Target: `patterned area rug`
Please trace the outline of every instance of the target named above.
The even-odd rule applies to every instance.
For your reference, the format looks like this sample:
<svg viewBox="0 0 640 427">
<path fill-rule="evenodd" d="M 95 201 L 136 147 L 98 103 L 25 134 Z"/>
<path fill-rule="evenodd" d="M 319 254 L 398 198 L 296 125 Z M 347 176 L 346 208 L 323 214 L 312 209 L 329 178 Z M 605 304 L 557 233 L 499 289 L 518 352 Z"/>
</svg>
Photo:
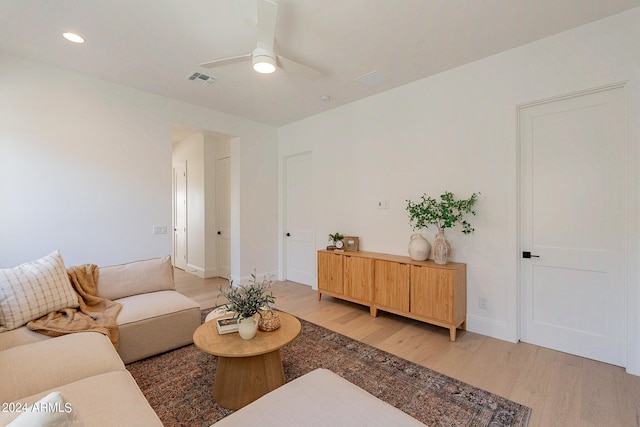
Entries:
<svg viewBox="0 0 640 427">
<path fill-rule="evenodd" d="M 459 381 L 301 319 L 302 327 L 301 335 L 281 351 L 286 380 L 289 381 L 320 367 L 329 369 L 384 401 L 398 408 L 431 427 L 445 426 L 488 427 L 508 426 L 523 427 L 527 425 L 530 413 L 530 408 Z M 195 346 L 191 345 L 127 365 L 129 370 L 165 426 L 209 426 L 232 412 L 219 406 L 212 398 L 212 387 L 217 361 L 216 357 L 199 351 Z"/>
</svg>

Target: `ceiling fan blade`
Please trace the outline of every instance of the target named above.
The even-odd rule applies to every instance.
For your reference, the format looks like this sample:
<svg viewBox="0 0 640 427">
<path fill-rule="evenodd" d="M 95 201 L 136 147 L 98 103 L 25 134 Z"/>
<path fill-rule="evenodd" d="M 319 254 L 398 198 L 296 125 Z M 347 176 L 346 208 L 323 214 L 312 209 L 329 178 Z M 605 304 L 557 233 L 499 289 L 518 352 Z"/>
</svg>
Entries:
<svg viewBox="0 0 640 427">
<path fill-rule="evenodd" d="M 276 29 L 277 5 L 275 2 L 268 0 L 257 0 L 257 42 L 258 46 L 273 52 L 274 48 L 275 33 Z"/>
<path fill-rule="evenodd" d="M 300 76 L 310 80 L 316 80 L 322 76 L 322 73 L 314 69 L 283 57 L 277 54 L 278 66 L 286 71 L 294 73 L 300 75 Z"/>
<path fill-rule="evenodd" d="M 243 55 L 237 56 L 212 61 L 199 64 L 199 66 L 208 69 L 224 65 L 250 60 L 252 56 L 251 54 L 247 54 Z"/>
</svg>

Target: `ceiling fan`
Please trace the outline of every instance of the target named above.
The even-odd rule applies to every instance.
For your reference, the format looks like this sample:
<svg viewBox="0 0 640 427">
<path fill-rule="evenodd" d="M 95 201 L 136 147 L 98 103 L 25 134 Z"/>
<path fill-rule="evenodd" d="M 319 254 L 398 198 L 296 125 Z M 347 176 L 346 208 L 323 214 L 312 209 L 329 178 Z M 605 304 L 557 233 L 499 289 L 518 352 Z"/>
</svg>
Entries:
<svg viewBox="0 0 640 427">
<path fill-rule="evenodd" d="M 276 55 L 274 51 L 277 11 L 277 4 L 270 0 L 257 0 L 257 47 L 250 53 L 238 56 L 230 57 L 199 64 L 203 68 L 212 68 L 229 64 L 251 60 L 254 70 L 260 73 L 271 73 L 275 71 L 276 67 L 299 75 L 310 80 L 314 80 L 322 76 L 322 73 L 309 67 L 286 58 L 280 55 Z"/>
</svg>

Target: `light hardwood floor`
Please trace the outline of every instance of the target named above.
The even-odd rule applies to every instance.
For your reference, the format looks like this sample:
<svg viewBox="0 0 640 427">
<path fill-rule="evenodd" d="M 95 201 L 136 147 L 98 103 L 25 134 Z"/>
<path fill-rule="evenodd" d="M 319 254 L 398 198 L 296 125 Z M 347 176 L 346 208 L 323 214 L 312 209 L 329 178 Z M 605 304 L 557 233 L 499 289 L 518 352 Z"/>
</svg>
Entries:
<svg viewBox="0 0 640 427">
<path fill-rule="evenodd" d="M 530 427 L 566 426 L 595 427 L 640 427 L 640 377 L 629 375 L 622 368 L 524 343 L 513 344 L 470 332 L 460 331 L 456 342 L 450 342 L 448 330 L 383 312 L 376 318 L 370 317 L 368 308 L 325 296 L 318 302 L 316 292 L 309 287 L 292 282 L 277 282 L 273 287 L 277 308 L 304 319 L 452 377 L 531 407 Z M 202 310 L 216 305 L 220 285 L 227 285 L 226 279 L 202 279 L 177 269 L 175 275 L 176 289 L 200 303 Z"/>
</svg>

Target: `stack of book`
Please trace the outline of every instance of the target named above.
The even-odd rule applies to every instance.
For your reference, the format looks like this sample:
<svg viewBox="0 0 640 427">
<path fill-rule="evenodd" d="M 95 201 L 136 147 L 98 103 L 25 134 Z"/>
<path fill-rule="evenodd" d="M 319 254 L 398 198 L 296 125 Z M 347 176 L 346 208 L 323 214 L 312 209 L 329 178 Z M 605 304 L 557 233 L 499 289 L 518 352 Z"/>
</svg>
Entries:
<svg viewBox="0 0 640 427">
<path fill-rule="evenodd" d="M 238 331 L 238 318 L 232 317 L 226 318 L 216 319 L 216 327 L 219 334 L 224 334 L 236 332 Z"/>
</svg>

